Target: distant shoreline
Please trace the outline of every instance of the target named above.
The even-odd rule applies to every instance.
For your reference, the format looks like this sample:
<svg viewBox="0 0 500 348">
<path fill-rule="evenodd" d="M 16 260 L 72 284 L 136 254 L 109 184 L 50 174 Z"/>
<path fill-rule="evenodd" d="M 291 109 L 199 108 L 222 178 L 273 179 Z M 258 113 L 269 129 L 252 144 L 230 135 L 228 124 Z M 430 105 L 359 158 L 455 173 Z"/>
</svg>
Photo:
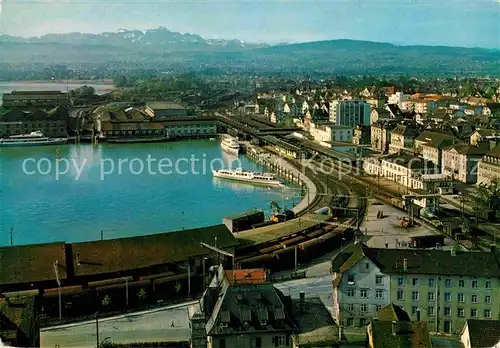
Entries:
<svg viewBox="0 0 500 348">
<path fill-rule="evenodd" d="M 0 83 L 10 83 L 31 84 L 81 84 L 104 85 L 108 85 L 113 87 L 114 89 L 113 81 L 111 80 L 106 79 L 104 80 L 16 80 L 4 81 L 0 81 Z"/>
</svg>

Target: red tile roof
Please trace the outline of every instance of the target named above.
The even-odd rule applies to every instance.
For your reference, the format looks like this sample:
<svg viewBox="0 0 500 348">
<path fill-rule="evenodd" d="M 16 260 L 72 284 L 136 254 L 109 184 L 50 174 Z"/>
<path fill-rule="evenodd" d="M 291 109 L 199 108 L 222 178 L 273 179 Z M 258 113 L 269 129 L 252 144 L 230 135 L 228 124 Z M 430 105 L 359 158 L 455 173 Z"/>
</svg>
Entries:
<svg viewBox="0 0 500 348">
<path fill-rule="evenodd" d="M 244 269 L 242 270 L 233 270 L 225 271 L 226 279 L 232 284 L 261 284 L 266 283 L 266 273 L 264 269 Z"/>
</svg>

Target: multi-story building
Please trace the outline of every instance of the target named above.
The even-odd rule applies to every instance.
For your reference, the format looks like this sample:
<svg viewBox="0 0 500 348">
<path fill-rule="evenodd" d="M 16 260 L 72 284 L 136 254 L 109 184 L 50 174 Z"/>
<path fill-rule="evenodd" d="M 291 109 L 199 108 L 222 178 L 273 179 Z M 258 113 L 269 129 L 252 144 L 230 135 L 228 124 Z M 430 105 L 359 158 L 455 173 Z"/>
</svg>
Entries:
<svg viewBox="0 0 500 348">
<path fill-rule="evenodd" d="M 371 105 L 361 100 L 343 100 L 338 102 L 336 112 L 335 121 L 334 121 L 337 126 L 350 126 L 354 127 L 360 124 L 368 126 L 370 125 L 370 121 Z"/>
<path fill-rule="evenodd" d="M 380 120 L 371 125 L 370 137 L 371 145 L 372 150 L 382 153 L 387 153 L 391 139 L 391 130 L 397 126 L 398 122 L 394 120 Z"/>
<path fill-rule="evenodd" d="M 177 104 L 168 102 L 160 101 L 156 101 L 152 102 L 148 102 L 146 105 L 145 112 L 151 117 L 157 119 L 161 119 L 170 117 L 185 116 L 187 115 L 187 109 Z"/>
<path fill-rule="evenodd" d="M 418 318 L 428 323 L 430 331 L 452 333 L 459 333 L 467 319 L 499 320 L 500 316 L 500 253 L 494 248 L 486 252 L 472 252 L 414 249 L 382 249 L 370 248 L 360 242 L 343 250 L 332 261 L 334 291 L 333 298 L 334 315 L 342 325 L 363 325 L 369 317 L 375 317 L 382 305 L 393 303 L 403 308 L 414 319 Z M 389 292 L 382 299 L 377 289 Z M 361 289 L 371 290 L 361 293 Z"/>
<path fill-rule="evenodd" d="M 225 271 L 220 268 L 212 282 L 203 295 L 201 309 L 202 314 L 190 313 L 194 335 L 196 332 L 196 342 L 192 342 L 192 347 L 224 348 L 235 347 L 258 347 L 262 348 L 281 347 L 293 347 L 292 338 L 295 330 L 284 295 L 267 280 L 265 271 L 261 269 L 256 269 Z M 199 327 L 206 329 L 206 342 L 203 341 L 204 336 Z M 203 324 L 202 318 L 206 318 Z"/>
<path fill-rule="evenodd" d="M 58 106 L 70 106 L 70 97 L 68 93 L 64 93 L 60 91 L 11 91 L 13 92 L 3 94 L 2 101 L 4 108 L 14 108 L 27 109 L 38 108 L 47 109 L 54 108 Z"/>
<path fill-rule="evenodd" d="M 378 108 L 373 108 L 370 113 L 370 125 L 374 124 L 375 123 L 380 120 L 383 120 L 392 118 L 391 114 L 392 113 L 384 108 L 380 107 Z"/>
<path fill-rule="evenodd" d="M 442 161 L 442 149 L 460 142 L 459 140 L 452 135 L 428 131 L 423 131 L 419 136 L 415 138 L 414 144 L 415 150 L 421 154 L 423 158 L 436 164 L 437 165 L 441 165 Z"/>
<path fill-rule="evenodd" d="M 358 125 L 353 131 L 353 138 L 352 140 L 354 145 L 361 145 L 370 144 L 371 129 L 372 128 L 368 126 Z"/>
<path fill-rule="evenodd" d="M 388 100 L 388 104 L 396 104 L 398 105 L 403 102 L 408 100 L 409 99 L 409 95 L 407 95 L 401 92 L 397 92 L 389 96 Z"/>
<path fill-rule="evenodd" d="M 451 183 L 448 177 L 441 175 L 437 175 L 441 169 L 433 163 L 418 157 L 413 157 L 404 153 L 400 154 L 393 154 L 382 157 L 367 157 L 363 163 L 363 169 L 367 174 L 379 176 L 395 182 L 412 190 L 420 190 L 426 193 L 448 193 Z"/>
<path fill-rule="evenodd" d="M 310 126 L 309 131 L 314 140 L 320 142 L 330 142 L 334 141 L 341 142 L 352 142 L 353 138 L 353 128 L 349 126 L 338 126 L 331 124 L 318 124 L 312 123 Z"/>
<path fill-rule="evenodd" d="M 0 115 L 0 137 L 15 135 L 26 134 L 36 131 L 42 131 L 44 135 L 51 137 L 63 137 L 67 136 L 68 118 L 68 110 L 62 107 L 57 107 L 47 112 L 37 109 L 30 112 L 25 112 L 15 108 L 10 110 L 6 113 Z"/>
<path fill-rule="evenodd" d="M 404 149 L 409 147 L 413 143 L 413 139 L 420 133 L 420 129 L 415 125 L 407 124 L 409 125 L 401 124 L 393 129 L 390 133 L 389 154 L 397 153 Z"/>
<path fill-rule="evenodd" d="M 480 161 L 490 150 L 488 145 L 484 143 L 484 146 L 473 146 L 463 143 L 459 143 L 442 149 L 442 163 L 441 165 L 443 173 L 451 176 L 455 180 L 470 184 L 474 184 L 477 182 L 478 172 L 478 166 Z"/>
<path fill-rule="evenodd" d="M 500 145 L 497 145 L 485 155 L 479 163 L 478 169 L 477 182 L 479 184 L 490 184 L 495 179 L 500 178 Z"/>
</svg>

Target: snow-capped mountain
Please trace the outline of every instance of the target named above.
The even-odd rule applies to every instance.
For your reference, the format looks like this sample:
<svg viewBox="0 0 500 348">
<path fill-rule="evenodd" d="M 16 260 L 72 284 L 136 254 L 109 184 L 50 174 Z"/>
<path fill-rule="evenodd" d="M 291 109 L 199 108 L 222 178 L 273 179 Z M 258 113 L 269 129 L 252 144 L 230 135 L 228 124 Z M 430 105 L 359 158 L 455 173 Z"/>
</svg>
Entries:
<svg viewBox="0 0 500 348">
<path fill-rule="evenodd" d="M 75 32 L 71 33 L 55 34 L 47 34 L 40 37 L 24 38 L 9 36 L 0 37 L 1 41 L 23 43 L 60 43 L 78 45 L 102 45 L 124 47 L 132 47 L 145 45 L 158 47 L 159 48 L 163 47 L 173 49 L 215 49 L 219 48 L 225 50 L 229 49 L 236 50 L 261 47 L 265 47 L 268 45 L 256 44 L 246 44 L 239 40 L 209 39 L 205 39 L 200 36 L 195 34 L 174 32 L 164 27 L 154 29 L 150 29 L 145 31 L 135 30 L 120 29 L 115 32 L 105 32 L 98 34 L 92 34 Z"/>
</svg>

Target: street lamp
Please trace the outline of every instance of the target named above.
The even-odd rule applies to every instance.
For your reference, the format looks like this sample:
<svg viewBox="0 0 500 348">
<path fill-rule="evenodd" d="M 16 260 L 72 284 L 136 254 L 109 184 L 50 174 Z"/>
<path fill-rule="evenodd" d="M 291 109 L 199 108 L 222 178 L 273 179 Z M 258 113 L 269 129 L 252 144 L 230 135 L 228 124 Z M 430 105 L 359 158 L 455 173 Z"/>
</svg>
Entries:
<svg viewBox="0 0 500 348">
<path fill-rule="evenodd" d="M 59 272 L 59 264 L 58 260 L 56 260 L 53 265 L 56 279 L 58 285 L 59 311 L 59 320 L 63 319 L 62 318 L 62 310 L 61 291 L 61 284 Z"/>
</svg>

